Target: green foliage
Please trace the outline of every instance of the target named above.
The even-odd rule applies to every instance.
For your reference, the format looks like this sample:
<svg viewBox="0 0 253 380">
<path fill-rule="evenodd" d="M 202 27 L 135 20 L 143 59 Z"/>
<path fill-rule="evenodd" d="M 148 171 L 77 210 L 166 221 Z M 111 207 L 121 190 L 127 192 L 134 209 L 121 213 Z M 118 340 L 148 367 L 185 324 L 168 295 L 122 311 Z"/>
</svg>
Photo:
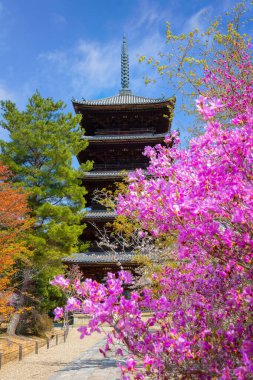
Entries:
<svg viewBox="0 0 253 380">
<path fill-rule="evenodd" d="M 22 315 L 22 317 L 18 330 L 19 334 L 26 335 L 32 335 L 39 336 L 45 338 L 53 329 L 53 319 L 51 318 L 45 313 L 40 314 L 36 310 L 32 310 L 27 312 Z"/>
<path fill-rule="evenodd" d="M 77 250 L 80 236 L 84 227 L 81 223 L 83 216 L 83 210 L 85 206 L 85 188 L 81 186 L 81 180 L 85 171 L 90 170 L 91 166 L 90 162 L 81 166 L 77 171 L 72 165 L 72 157 L 87 147 L 87 141 L 82 139 L 83 132 L 79 124 L 81 119 L 81 115 L 74 116 L 70 113 L 64 113 L 65 104 L 61 101 L 56 102 L 49 98 L 42 98 L 38 91 L 29 100 L 25 110 L 23 111 L 18 110 L 15 104 L 9 101 L 1 102 L 1 106 L 3 119 L 0 125 L 9 132 L 10 142 L 0 140 L 1 154 L 1 159 L 3 163 L 7 164 L 14 174 L 13 181 L 28 191 L 30 214 L 35 220 L 35 224 L 27 235 L 27 243 L 33 254 L 32 263 L 39 289 L 44 293 L 45 302 L 48 295 L 48 279 L 51 274 L 55 274 L 62 269 L 61 258 Z"/>
</svg>

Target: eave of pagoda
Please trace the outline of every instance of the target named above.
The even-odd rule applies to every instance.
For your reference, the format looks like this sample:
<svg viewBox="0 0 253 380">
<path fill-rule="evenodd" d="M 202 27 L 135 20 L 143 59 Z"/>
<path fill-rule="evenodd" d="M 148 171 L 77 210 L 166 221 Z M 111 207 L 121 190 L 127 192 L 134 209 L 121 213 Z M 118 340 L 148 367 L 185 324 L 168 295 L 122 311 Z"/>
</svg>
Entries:
<svg viewBox="0 0 253 380">
<path fill-rule="evenodd" d="M 102 252 L 99 252 L 87 252 L 75 254 L 69 257 L 62 258 L 63 263 L 69 266 L 74 265 L 78 265 L 82 273 L 84 278 L 90 278 L 99 282 L 103 282 L 107 278 L 108 272 L 114 273 L 118 272 L 120 268 L 130 271 L 134 274 L 138 264 L 134 257 L 133 252 L 118 253 L 114 254 L 106 251 Z"/>
<path fill-rule="evenodd" d="M 84 216 L 84 221 L 110 221 L 115 219 L 117 215 L 116 212 L 107 211 L 103 210 L 99 210 L 95 211 L 88 211 Z"/>
<path fill-rule="evenodd" d="M 132 134 L 126 135 L 104 135 L 88 136 L 84 135 L 83 138 L 88 140 L 89 142 L 96 143 L 120 143 L 136 141 L 142 142 L 142 141 L 146 142 L 155 141 L 163 141 L 165 137 L 168 133 L 153 134 L 149 133 L 151 134 L 140 134 L 136 135 Z"/>
<path fill-rule="evenodd" d="M 115 254 L 109 251 L 105 251 L 101 252 L 101 251 L 96 252 L 92 251 L 93 252 L 87 252 L 75 254 L 69 257 L 67 257 L 63 258 L 63 262 L 68 263 L 77 264 L 90 264 L 94 265 L 107 264 L 116 264 L 120 261 L 122 263 L 127 263 L 129 264 L 132 260 L 133 262 L 134 253 L 131 251 L 123 253 Z"/>
<path fill-rule="evenodd" d="M 93 181 L 97 179 L 107 180 L 120 179 L 126 177 L 130 171 L 128 170 L 114 170 L 110 171 L 92 171 L 84 173 L 84 177 L 82 177 L 86 180 L 90 180 Z"/>
<path fill-rule="evenodd" d="M 145 98 L 146 100 L 142 102 L 127 100 L 120 100 L 115 101 L 110 98 L 99 99 L 98 101 L 85 101 L 71 100 L 76 113 L 81 113 L 89 111 L 112 111 L 116 113 L 118 111 L 127 111 L 131 110 L 138 111 L 153 109 L 151 110 L 158 109 L 167 109 L 165 108 L 173 109 L 174 107 L 176 98 L 174 96 L 166 99 L 153 99 Z M 120 98 L 120 96 L 115 96 L 115 98 Z M 136 98 L 141 98 L 140 96 Z M 122 103 L 119 102 L 122 101 Z"/>
</svg>

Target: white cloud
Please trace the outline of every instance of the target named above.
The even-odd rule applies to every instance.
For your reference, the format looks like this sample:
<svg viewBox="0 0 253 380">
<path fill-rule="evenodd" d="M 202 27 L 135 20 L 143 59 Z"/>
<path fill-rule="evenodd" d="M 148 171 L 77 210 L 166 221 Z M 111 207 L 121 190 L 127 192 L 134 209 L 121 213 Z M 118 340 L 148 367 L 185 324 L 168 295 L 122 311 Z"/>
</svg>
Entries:
<svg viewBox="0 0 253 380">
<path fill-rule="evenodd" d="M 45 53 L 41 53 L 37 58 L 43 61 L 46 61 L 56 67 L 58 72 L 62 73 L 66 69 L 68 61 L 67 53 L 63 51 L 56 51 L 58 50 L 50 52 Z"/>
<path fill-rule="evenodd" d="M 130 68 L 131 68 L 130 75 L 130 84 L 136 93 L 144 94 L 150 96 L 149 92 L 153 93 L 155 89 L 150 89 L 151 86 L 146 87 L 144 82 L 144 77 L 149 76 L 154 76 L 157 71 L 151 69 L 150 65 L 143 63 L 138 63 L 138 58 L 140 55 L 144 55 L 148 58 L 155 58 L 159 52 L 166 50 L 165 39 L 157 32 L 151 35 L 147 35 L 144 39 L 140 41 L 130 48 L 130 59 L 131 63 Z M 156 92 L 159 92 L 156 87 Z"/>
<path fill-rule="evenodd" d="M 59 96 L 65 98 L 66 93 L 69 99 L 72 95 L 76 98 L 84 97 L 88 99 L 95 98 L 108 95 L 109 96 L 117 93 L 121 86 L 120 69 L 120 60 L 122 37 L 123 32 L 126 33 L 128 44 L 130 60 L 130 87 L 133 92 L 149 96 L 143 78 L 150 68 L 143 64 L 139 64 L 137 54 L 141 55 L 144 54 L 148 57 L 155 56 L 165 48 L 165 21 L 170 18 L 170 10 L 165 8 L 161 9 L 158 4 L 148 0 L 139 0 L 136 4 L 134 12 L 125 22 L 122 26 L 122 32 L 118 36 L 103 43 L 93 40 L 82 39 L 73 44 L 71 48 L 64 50 L 58 50 L 41 53 L 39 57 L 40 63 L 43 67 L 43 72 L 44 80 L 52 86 L 57 87 Z M 59 77 L 65 88 L 65 94 L 60 88 Z"/>
<path fill-rule="evenodd" d="M 125 29 L 128 33 L 135 33 L 136 31 L 141 32 L 143 33 L 144 29 L 149 29 L 158 24 L 164 17 L 164 12 L 161 12 L 155 3 L 148 0 L 139 0 L 139 1 L 136 7 L 136 11 L 134 15 L 132 15 L 130 19 L 126 22 Z"/>
<path fill-rule="evenodd" d="M 47 72 L 42 74 L 49 76 L 45 80 L 49 83 L 53 84 L 56 79 L 59 82 L 59 77 L 61 77 L 70 98 L 72 94 L 76 98 L 84 97 L 88 99 L 96 98 L 102 96 L 106 93 L 110 96 L 116 94 L 121 87 L 120 68 L 121 63 L 120 59 L 121 51 L 121 39 L 116 40 L 111 40 L 106 43 L 102 44 L 95 41 L 80 40 L 73 49 L 62 51 L 57 51 L 40 54 L 39 58 L 44 68 Z M 129 46 L 130 68 L 130 87 L 135 93 L 144 94 L 147 92 L 143 77 L 150 68 L 143 64 L 138 63 L 138 55 L 144 54 L 148 57 L 156 55 L 165 46 L 163 37 L 157 32 L 149 35 L 146 34 L 144 39 L 140 40 L 138 39 L 128 44 Z"/>
<path fill-rule="evenodd" d="M 52 19 L 54 23 L 59 25 L 63 25 L 67 24 L 66 18 L 61 14 L 59 13 L 53 13 L 52 15 Z"/>
<path fill-rule="evenodd" d="M 186 23 L 184 27 L 184 31 L 188 32 L 193 30 L 198 29 L 201 31 L 203 31 L 204 30 L 209 17 L 210 18 L 211 13 L 212 15 L 212 8 L 209 6 L 201 9 L 190 17 Z"/>
<path fill-rule="evenodd" d="M 105 91 L 116 86 L 120 87 L 120 45 L 113 40 L 106 44 L 102 44 L 95 41 L 80 40 L 75 47 L 64 51 L 57 51 L 40 54 L 39 59 L 43 65 L 45 70 L 44 75 L 51 76 L 51 81 L 54 81 L 55 77 L 52 77 L 52 73 L 62 77 L 64 84 L 75 97 L 79 94 L 88 98 L 97 96 L 101 91 Z"/>
<path fill-rule="evenodd" d="M 79 90 L 85 90 L 85 93 L 93 93 L 107 89 L 115 86 L 120 85 L 119 80 L 120 46 L 115 41 L 111 41 L 108 43 L 103 45 L 96 42 L 92 42 L 81 40 L 76 49 L 76 56 L 71 68 L 72 75 L 73 73 L 72 82 L 73 86 Z"/>
<path fill-rule="evenodd" d="M 3 84 L 0 84 L 0 100 L 10 100 L 14 101 L 15 100 L 15 96 L 14 96 L 13 92 L 12 92 L 6 88 Z"/>
</svg>

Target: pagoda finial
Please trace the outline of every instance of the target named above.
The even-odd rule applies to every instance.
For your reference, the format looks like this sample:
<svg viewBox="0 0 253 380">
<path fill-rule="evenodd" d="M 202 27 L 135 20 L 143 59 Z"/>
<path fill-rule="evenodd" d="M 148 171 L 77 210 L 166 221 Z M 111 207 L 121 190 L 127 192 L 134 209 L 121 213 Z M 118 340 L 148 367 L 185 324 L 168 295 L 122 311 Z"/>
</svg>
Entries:
<svg viewBox="0 0 253 380">
<path fill-rule="evenodd" d="M 121 84 L 122 88 L 120 92 L 122 94 L 127 93 L 131 93 L 131 91 L 129 89 L 129 58 L 127 48 L 127 46 L 126 37 L 124 33 L 123 38 L 122 48 L 121 57 Z"/>
</svg>

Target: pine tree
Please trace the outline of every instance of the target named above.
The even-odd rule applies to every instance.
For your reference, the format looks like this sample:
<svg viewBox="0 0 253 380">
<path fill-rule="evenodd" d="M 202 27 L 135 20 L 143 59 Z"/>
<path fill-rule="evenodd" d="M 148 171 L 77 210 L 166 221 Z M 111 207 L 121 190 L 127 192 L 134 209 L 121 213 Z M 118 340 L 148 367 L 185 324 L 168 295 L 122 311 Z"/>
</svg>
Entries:
<svg viewBox="0 0 253 380">
<path fill-rule="evenodd" d="M 87 147 L 88 142 L 83 139 L 80 124 L 81 116 L 63 112 L 66 107 L 62 101 L 55 102 L 50 98 L 43 98 L 37 91 L 29 100 L 25 110 L 21 112 L 12 101 L 1 102 L 3 120 L 0 123 L 3 128 L 9 132 L 10 141 L 0 141 L 2 163 L 7 164 L 14 175 L 13 181 L 19 184 L 30 193 L 28 200 L 31 217 L 35 219 L 35 223 L 31 231 L 27 236 L 28 247 L 33 251 L 32 275 L 36 290 L 42 298 L 40 304 L 49 307 L 50 292 L 48 282 L 49 278 L 62 267 L 61 261 L 62 257 L 78 250 L 80 244 L 79 238 L 84 228 L 82 221 L 86 190 L 82 185 L 82 178 L 85 171 L 91 169 L 91 163 L 81 165 L 79 169 L 73 168 L 72 158 Z"/>
</svg>

